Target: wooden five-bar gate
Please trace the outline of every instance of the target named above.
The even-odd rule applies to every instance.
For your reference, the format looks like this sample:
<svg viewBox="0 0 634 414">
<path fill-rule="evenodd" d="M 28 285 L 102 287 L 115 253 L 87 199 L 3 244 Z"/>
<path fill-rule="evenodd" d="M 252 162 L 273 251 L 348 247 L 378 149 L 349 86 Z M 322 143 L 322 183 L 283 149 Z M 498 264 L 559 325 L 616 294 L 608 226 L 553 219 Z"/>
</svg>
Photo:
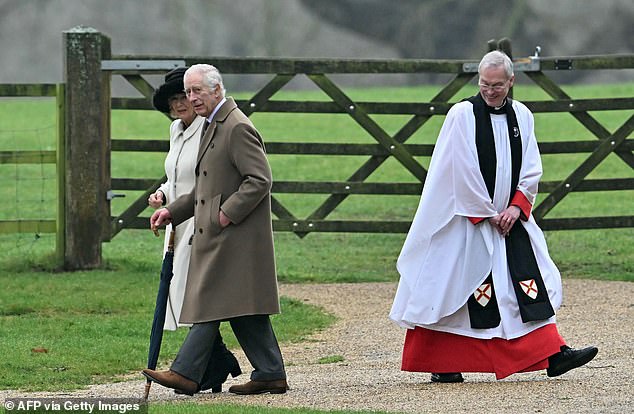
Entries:
<svg viewBox="0 0 634 414">
<path fill-rule="evenodd" d="M 212 63 L 224 74 L 269 75 L 271 80 L 249 99 L 236 100 L 239 106 L 248 116 L 256 112 L 346 114 L 377 142 L 373 144 L 346 143 L 266 142 L 267 153 L 277 155 L 353 155 L 366 157 L 355 172 L 343 181 L 274 181 L 272 202 L 274 231 L 290 231 L 302 236 L 312 232 L 407 232 L 410 221 L 362 220 L 333 220 L 328 218 L 347 197 L 354 194 L 388 195 L 420 195 L 427 171 L 415 157 L 431 156 L 433 144 L 407 144 L 408 139 L 433 117 L 445 115 L 451 106 L 450 100 L 477 75 L 477 61 L 411 59 L 403 60 L 372 60 L 190 57 L 111 55 L 109 38 L 96 31 L 82 28 L 65 32 L 66 175 L 66 267 L 77 268 L 97 265 L 100 260 L 100 243 L 110 239 L 125 228 L 148 228 L 148 218 L 138 216 L 147 208 L 147 198 L 165 179 L 157 177 L 146 179 L 114 178 L 110 176 L 110 151 L 134 151 L 167 152 L 169 144 L 166 140 L 112 139 L 110 135 L 110 112 L 114 109 L 151 109 L 152 84 L 143 76 L 162 74 L 174 68 L 200 63 Z M 534 208 L 533 215 L 544 230 L 634 227 L 634 216 L 613 216 L 548 218 L 547 214 L 571 192 L 634 190 L 633 174 L 613 179 L 587 179 L 588 175 L 611 154 L 616 154 L 633 171 L 634 167 L 634 140 L 629 139 L 634 129 L 634 113 L 611 133 L 589 111 L 634 110 L 634 98 L 571 99 L 545 72 L 604 69 L 634 69 L 634 55 L 558 57 L 533 56 L 514 60 L 516 73 L 524 73 L 547 93 L 553 100 L 523 101 L 534 113 L 567 112 L 589 130 L 596 140 L 549 142 L 539 142 L 541 154 L 587 154 L 584 160 L 563 180 L 541 182 L 540 192 L 548 195 Z M 452 77 L 429 102 L 364 102 L 352 100 L 333 80 L 333 74 L 421 74 L 448 74 Z M 297 75 L 304 75 L 329 97 L 330 101 L 306 101 L 271 99 Z M 282 193 L 328 195 L 323 202 L 307 216 L 301 218 L 279 200 Z M 367 182 L 368 177 L 391 157 L 415 178 L 414 182 Z M 110 199 L 122 190 L 145 191 L 117 216 L 110 215 Z M 142 98 L 111 97 L 111 79 L 114 75 L 123 77 L 141 93 Z M 408 119 L 396 133 L 390 135 L 370 115 L 407 115 Z M 510 41 L 489 42 L 489 49 L 500 48 L 510 54 Z"/>
</svg>

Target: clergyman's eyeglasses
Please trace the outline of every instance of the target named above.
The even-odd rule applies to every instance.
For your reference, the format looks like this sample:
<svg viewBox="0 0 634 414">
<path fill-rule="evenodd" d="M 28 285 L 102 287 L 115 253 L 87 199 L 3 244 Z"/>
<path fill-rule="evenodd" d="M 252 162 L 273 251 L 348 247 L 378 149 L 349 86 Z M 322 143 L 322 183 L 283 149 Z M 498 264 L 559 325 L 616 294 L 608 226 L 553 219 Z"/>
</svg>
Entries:
<svg viewBox="0 0 634 414">
<path fill-rule="evenodd" d="M 478 86 L 483 90 L 492 90 L 496 92 L 503 92 L 506 87 L 506 85 L 508 81 L 504 81 L 506 82 L 490 85 L 482 83 L 478 83 Z"/>
</svg>

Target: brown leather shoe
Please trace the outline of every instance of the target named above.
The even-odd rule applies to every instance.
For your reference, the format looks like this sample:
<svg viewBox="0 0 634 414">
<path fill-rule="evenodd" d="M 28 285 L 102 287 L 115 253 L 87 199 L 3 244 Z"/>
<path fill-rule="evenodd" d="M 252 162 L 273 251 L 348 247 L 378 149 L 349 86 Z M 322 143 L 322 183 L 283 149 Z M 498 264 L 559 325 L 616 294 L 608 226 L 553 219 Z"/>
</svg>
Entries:
<svg viewBox="0 0 634 414">
<path fill-rule="evenodd" d="M 278 394 L 286 393 L 289 388 L 285 379 L 280 380 L 266 381 L 254 381 L 252 380 L 242 385 L 235 385 L 230 387 L 228 391 L 232 393 L 242 395 L 261 394 L 265 393 Z"/>
<path fill-rule="evenodd" d="M 192 395 L 198 391 L 198 384 L 171 370 L 165 371 L 156 371 L 149 369 L 144 369 L 142 372 L 145 377 L 152 381 L 156 382 L 165 387 L 180 390 L 183 394 Z"/>
</svg>

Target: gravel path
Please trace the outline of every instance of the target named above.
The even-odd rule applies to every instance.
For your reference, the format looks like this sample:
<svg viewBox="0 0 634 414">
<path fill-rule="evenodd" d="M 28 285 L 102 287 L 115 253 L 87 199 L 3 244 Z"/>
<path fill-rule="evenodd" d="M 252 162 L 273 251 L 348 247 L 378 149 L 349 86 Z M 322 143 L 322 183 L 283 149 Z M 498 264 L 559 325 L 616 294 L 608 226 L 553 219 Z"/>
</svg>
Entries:
<svg viewBox="0 0 634 414">
<path fill-rule="evenodd" d="M 393 283 L 281 285 L 280 293 L 321 307 L 340 318 L 333 326 L 312 336 L 306 342 L 282 345 L 291 390 L 283 395 L 236 396 L 225 392 L 229 385 L 246 381 L 249 375 L 243 375 L 226 383 L 221 394 L 200 393 L 193 398 L 196 402 L 209 404 L 220 403 L 243 404 L 276 407 L 307 407 L 326 410 L 378 410 L 397 413 L 446 412 L 488 413 L 492 412 L 537 413 L 621 413 L 634 411 L 634 342 L 631 337 L 634 324 L 634 283 L 564 280 L 565 304 L 558 313 L 559 330 L 571 346 L 578 347 L 595 344 L 600 348 L 599 355 L 588 365 L 553 379 L 548 378 L 544 372 L 517 374 L 498 382 L 492 374 L 465 373 L 465 384 L 431 384 L 429 374 L 401 372 L 399 368 L 404 331 L 386 319 L 397 286 Z M 52 397 L 93 398 L 100 397 L 137 398 L 142 395 L 144 380 L 138 375 L 132 375 L 129 380 L 120 383 L 97 385 L 71 393 L 47 393 L 27 394 L 11 391 L 0 391 L 0 400 L 16 397 Z M 150 400 L 190 400 L 155 384 L 152 389 Z M 343 362 L 319 364 L 318 359 L 330 356 L 342 356 Z M 244 370 L 250 367 L 242 351 L 236 351 Z"/>
</svg>

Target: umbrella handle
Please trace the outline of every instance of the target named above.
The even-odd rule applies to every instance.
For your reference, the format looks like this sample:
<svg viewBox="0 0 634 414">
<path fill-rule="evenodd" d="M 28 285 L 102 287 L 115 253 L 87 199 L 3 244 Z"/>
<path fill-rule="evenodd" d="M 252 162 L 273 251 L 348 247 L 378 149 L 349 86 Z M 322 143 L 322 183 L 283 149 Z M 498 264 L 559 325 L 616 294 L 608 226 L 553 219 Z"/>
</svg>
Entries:
<svg viewBox="0 0 634 414">
<path fill-rule="evenodd" d="M 168 251 L 170 252 L 174 252 L 174 245 L 175 233 L 175 229 L 172 229 L 170 232 L 168 244 Z"/>
</svg>

